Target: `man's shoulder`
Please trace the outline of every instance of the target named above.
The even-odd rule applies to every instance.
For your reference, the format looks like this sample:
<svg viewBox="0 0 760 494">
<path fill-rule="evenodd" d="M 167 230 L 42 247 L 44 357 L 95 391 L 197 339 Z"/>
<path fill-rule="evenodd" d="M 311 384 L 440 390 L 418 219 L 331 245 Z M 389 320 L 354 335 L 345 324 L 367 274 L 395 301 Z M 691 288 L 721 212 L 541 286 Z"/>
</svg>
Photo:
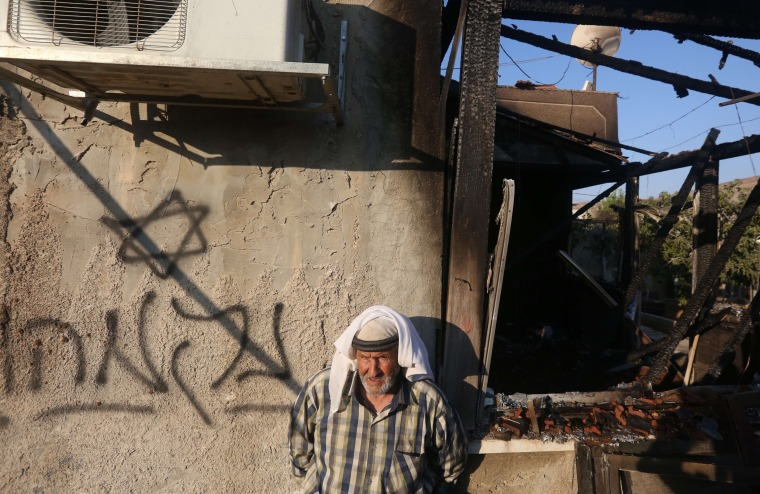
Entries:
<svg viewBox="0 0 760 494">
<path fill-rule="evenodd" d="M 419 403 L 421 401 L 434 402 L 444 402 L 448 407 L 448 402 L 444 394 L 432 380 L 425 379 L 411 382 L 410 383 L 410 388 L 413 395 Z"/>
<path fill-rule="evenodd" d="M 322 388 L 328 384 L 330 376 L 330 367 L 326 367 L 326 368 L 319 370 L 308 379 L 307 380 L 305 386 L 307 388 Z"/>
</svg>

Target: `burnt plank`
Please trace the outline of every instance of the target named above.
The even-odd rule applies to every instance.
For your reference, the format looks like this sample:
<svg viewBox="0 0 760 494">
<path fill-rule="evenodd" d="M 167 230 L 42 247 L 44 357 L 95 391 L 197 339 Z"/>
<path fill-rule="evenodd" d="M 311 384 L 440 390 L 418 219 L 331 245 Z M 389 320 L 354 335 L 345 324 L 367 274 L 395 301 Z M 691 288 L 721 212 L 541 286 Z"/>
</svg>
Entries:
<svg viewBox="0 0 760 494">
<path fill-rule="evenodd" d="M 700 80 L 644 65 L 636 61 L 617 58 L 581 48 L 525 31 L 502 25 L 501 30 L 501 35 L 506 38 L 515 40 L 558 53 L 570 56 L 619 71 L 672 85 L 679 95 L 690 90 L 730 99 L 755 94 L 749 91 L 719 84 L 712 81 Z M 760 98 L 748 99 L 746 103 L 760 105 Z"/>
<path fill-rule="evenodd" d="M 688 34 L 684 35 L 676 35 L 676 38 L 681 42 L 689 40 L 701 45 L 710 47 L 720 51 L 724 54 L 717 68 L 722 69 L 728 55 L 732 55 L 744 59 L 751 61 L 756 65 L 760 67 L 760 53 L 737 46 L 730 42 L 723 41 L 701 34 Z"/>
<path fill-rule="evenodd" d="M 700 279 L 694 292 L 673 329 L 673 333 L 663 340 L 666 344 L 653 360 L 648 374 L 644 377 L 644 381 L 650 384 L 659 381 L 660 373 L 664 371 L 668 361 L 679 341 L 683 338 L 694 319 L 703 306 L 706 299 L 712 291 L 730 256 L 734 251 L 750 223 L 760 204 L 760 181 L 751 191 L 745 203 L 715 256 L 703 275 Z"/>
<path fill-rule="evenodd" d="M 695 161 L 680 190 L 673 198 L 671 207 L 666 216 L 660 223 L 655 237 L 626 290 L 624 307 L 628 307 L 634 299 L 635 295 L 642 285 L 648 272 L 666 239 L 669 233 L 678 220 L 678 216 L 697 178 L 701 176 L 705 165 L 715 144 L 719 131 L 712 128 L 703 145 L 701 152 L 695 157 Z"/>
<path fill-rule="evenodd" d="M 505 0 L 502 15 L 507 18 L 578 24 L 607 25 L 623 27 L 631 29 L 647 29 L 660 30 L 675 33 L 699 33 L 733 37 L 760 38 L 760 2 L 717 2 L 705 0 L 693 0 L 686 3 L 680 0 L 647 0 L 641 1 L 627 0 L 612 2 L 605 0 L 578 1 L 546 0 Z"/>
<path fill-rule="evenodd" d="M 695 158 L 701 150 L 691 150 L 659 158 L 655 164 L 650 161 L 644 163 L 632 162 L 625 166 L 614 170 L 607 174 L 587 180 L 574 182 L 572 185 L 574 189 L 616 181 L 623 181 L 628 177 L 638 177 L 681 168 L 692 165 Z M 726 160 L 732 158 L 745 156 L 760 152 L 760 134 L 755 134 L 739 140 L 715 145 L 710 157 L 715 160 Z"/>
<path fill-rule="evenodd" d="M 447 396 L 459 413 L 466 428 L 473 429 L 479 402 L 479 378 L 486 291 L 489 215 L 493 165 L 493 151 L 495 120 L 501 2 L 494 0 L 470 0 L 468 6 L 462 61 L 462 79 L 459 118 L 459 139 L 452 213 L 446 313 L 445 353 L 441 377 L 441 385 Z"/>
<path fill-rule="evenodd" d="M 698 281 L 704 274 L 717 250 L 718 234 L 718 195 L 719 173 L 719 161 L 709 158 L 701 175 L 697 179 L 695 186 L 696 194 L 695 193 L 693 224 L 694 245 L 692 289 L 696 288 Z"/>
<path fill-rule="evenodd" d="M 594 463 L 591 448 L 584 443 L 578 442 L 576 445 L 575 457 L 576 461 L 576 476 L 578 480 L 578 494 L 595 494 Z"/>
<path fill-rule="evenodd" d="M 635 213 L 635 209 L 639 199 L 639 182 L 637 176 L 628 180 L 626 184 L 625 195 L 625 207 L 623 211 L 621 220 L 622 228 L 621 243 L 622 241 L 622 262 L 620 280 L 622 286 L 627 286 L 630 282 L 637 265 L 638 265 L 638 227 Z M 628 310 L 628 307 L 624 307 L 623 310 Z"/>
</svg>

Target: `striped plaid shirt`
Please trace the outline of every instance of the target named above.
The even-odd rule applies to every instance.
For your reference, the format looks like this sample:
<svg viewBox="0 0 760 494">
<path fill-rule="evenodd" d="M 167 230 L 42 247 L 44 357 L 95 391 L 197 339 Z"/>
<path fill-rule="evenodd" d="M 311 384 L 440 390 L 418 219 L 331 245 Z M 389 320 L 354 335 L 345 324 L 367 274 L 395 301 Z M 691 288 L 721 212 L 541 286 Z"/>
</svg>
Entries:
<svg viewBox="0 0 760 494">
<path fill-rule="evenodd" d="M 330 417 L 329 412 L 329 368 L 321 371 L 307 381 L 292 410 L 290 433 L 290 453 L 295 476 L 303 477 L 304 493 L 430 493 L 439 484 L 452 485 L 463 469 L 466 461 L 466 439 L 457 415 L 449 405 L 442 393 L 431 381 L 410 382 L 400 375 L 401 386 L 390 404 L 376 415 L 356 400 L 355 387 L 362 385 L 355 373 L 349 377 L 339 410 Z"/>
</svg>

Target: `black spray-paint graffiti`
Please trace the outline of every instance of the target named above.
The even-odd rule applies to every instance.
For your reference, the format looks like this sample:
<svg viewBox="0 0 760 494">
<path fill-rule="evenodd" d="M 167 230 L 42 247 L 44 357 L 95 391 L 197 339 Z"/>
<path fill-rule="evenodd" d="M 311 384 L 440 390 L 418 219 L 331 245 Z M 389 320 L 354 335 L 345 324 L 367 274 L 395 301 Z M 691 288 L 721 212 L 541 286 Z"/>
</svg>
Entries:
<svg viewBox="0 0 760 494">
<path fill-rule="evenodd" d="M 172 275 L 180 259 L 204 253 L 207 247 L 207 242 L 200 227 L 202 221 L 209 211 L 207 206 L 189 206 L 180 191 L 175 191 L 166 203 L 161 203 L 157 206 L 146 216 L 136 219 L 128 218 L 120 221 L 112 218 L 102 218 L 101 221 L 120 237 L 126 231 L 126 236 L 123 240 L 118 252 L 119 257 L 126 263 L 133 263 L 144 262 L 160 279 L 166 279 Z M 185 227 L 179 242 L 171 252 L 163 252 L 155 243 L 142 241 L 148 236 L 146 232 L 153 225 L 170 225 L 178 220 Z M 194 241 L 198 246 L 194 248 L 189 247 Z"/>
<path fill-rule="evenodd" d="M 220 313 L 213 316 L 202 316 L 190 314 L 181 308 L 177 300 L 173 298 L 172 306 L 179 315 L 189 320 L 204 321 L 212 321 L 233 313 L 240 313 L 243 320 L 243 330 L 239 342 L 239 349 L 235 357 L 221 376 L 212 382 L 211 388 L 216 389 L 231 376 L 247 351 L 253 355 L 259 357 L 263 356 L 262 350 L 254 345 L 249 336 L 249 320 L 247 311 L 244 307 L 239 305 L 233 306 Z M 281 335 L 281 318 L 284 307 L 283 303 L 277 303 L 274 308 L 273 321 L 273 331 L 279 358 L 283 363 L 267 370 L 251 369 L 240 372 L 235 379 L 239 383 L 256 376 L 264 376 L 273 377 L 281 381 L 290 381 L 291 374 Z M 238 413 L 250 411 L 278 411 L 288 408 L 278 405 L 248 404 L 231 406 L 228 413 Z M 189 399 L 202 417 L 207 416 L 197 403 L 194 397 L 186 393 Z"/>
<path fill-rule="evenodd" d="M 68 323 L 57 319 L 41 318 L 31 320 L 18 332 L 25 342 L 33 338 L 31 350 L 30 375 L 28 389 L 32 391 L 40 391 L 43 386 L 43 363 L 46 355 L 52 355 L 53 351 L 48 339 L 48 345 L 43 344 L 44 333 L 51 330 L 60 337 L 62 344 L 72 344 L 76 362 L 73 379 L 76 387 L 86 381 L 86 360 L 85 347 L 83 335 Z M 91 404 L 79 404 L 75 406 L 61 406 L 48 409 L 40 414 L 37 418 L 80 412 L 113 412 L 150 413 L 155 410 L 150 406 L 138 406 L 121 403 L 106 403 L 98 402 Z M 6 353 L 4 367 L 6 393 L 10 393 L 13 389 L 15 384 L 12 359 L 13 353 L 10 342 L 10 336 L 7 331 L 3 331 L 4 335 L 0 342 L 0 346 Z M 109 333 L 109 346 L 105 351 L 101 368 L 103 368 L 109 357 L 109 348 L 112 344 Z M 95 382 L 99 382 L 96 375 Z"/>
<path fill-rule="evenodd" d="M 2 357 L 3 389 L 6 394 L 10 393 L 14 385 L 12 365 L 10 357 L 10 330 L 8 313 L 5 307 L 0 307 L 0 354 Z"/>
<path fill-rule="evenodd" d="M 169 385 L 159 371 L 151 354 L 146 335 L 147 312 L 154 305 L 155 293 L 149 292 L 142 299 L 138 316 L 137 335 L 140 358 L 136 361 L 121 349 L 119 339 L 121 321 L 117 310 L 109 310 L 105 315 L 105 329 L 106 341 L 93 382 L 101 387 L 107 385 L 114 365 L 120 366 L 134 381 L 148 387 L 150 393 L 168 393 Z M 277 348 L 277 356 L 273 359 L 252 343 L 249 334 L 249 312 L 243 305 L 235 305 L 213 316 L 200 316 L 191 314 L 182 308 L 176 299 L 172 299 L 171 305 L 180 317 L 190 320 L 216 324 L 220 318 L 233 313 L 240 314 L 243 321 L 243 331 L 238 343 L 238 350 L 222 374 L 209 383 L 210 390 L 216 390 L 236 372 L 246 352 L 251 352 L 261 362 L 271 362 L 278 359 L 283 363 L 266 370 L 251 369 L 239 371 L 235 377 L 235 381 L 239 386 L 252 376 L 266 376 L 275 378 L 285 383 L 292 378 L 281 335 L 281 320 L 284 307 L 281 303 L 275 304 L 272 324 Z M 25 342 L 34 337 L 31 350 L 31 370 L 28 389 L 37 393 L 43 386 L 42 372 L 46 354 L 52 354 L 52 349 L 43 345 L 41 334 L 45 329 L 55 331 L 63 343 L 72 345 L 75 356 L 74 381 L 76 387 L 87 380 L 85 340 L 78 330 L 68 323 L 55 319 L 36 319 L 31 321 L 20 332 Z M 123 403 L 80 403 L 49 408 L 40 413 L 37 418 L 43 418 L 75 413 L 100 412 L 115 412 L 145 414 L 155 413 L 154 406 Z M 189 340 L 183 340 L 172 350 L 170 375 L 206 425 L 213 425 L 212 418 L 182 374 L 180 362 L 193 343 Z M 6 393 L 10 392 L 15 383 L 11 358 L 12 351 L 6 323 L 0 326 L 0 348 L 6 355 L 4 367 Z M 249 403 L 230 407 L 226 411 L 231 414 L 253 411 L 286 411 L 288 406 Z"/>
<path fill-rule="evenodd" d="M 188 218 L 187 230 L 178 248 L 166 254 L 145 231 L 147 226 L 166 216 L 169 204 L 156 208 L 152 213 L 138 221 L 134 220 L 104 186 L 81 161 L 82 154 L 73 152 L 52 129 L 49 123 L 30 112 L 31 105 L 21 105 L 20 110 L 27 117 L 28 121 L 47 142 L 57 156 L 103 206 L 111 217 L 102 221 L 124 240 L 120 249 L 122 257 L 127 263 L 136 258 L 146 263 L 159 278 L 172 280 L 209 316 L 220 315 L 216 321 L 227 333 L 241 342 L 241 347 L 251 354 L 256 347 L 250 343 L 250 339 L 244 336 L 245 332 L 232 321 L 224 312 L 177 264 L 179 259 L 186 256 L 205 252 L 207 245 L 199 227 L 201 221 L 209 211 L 204 207 L 188 207 L 181 198 L 181 194 L 173 192 L 168 202 L 180 203 L 181 212 Z M 7 354 L 3 359 L 4 384 L 7 392 L 12 389 L 13 378 L 10 366 L 9 336 L 2 320 L 4 315 L 0 313 L 0 350 Z M 260 353 L 257 357 L 267 368 L 281 367 L 265 353 Z M 15 87 L 3 87 L 16 101 L 23 101 L 24 97 Z M 290 391 L 297 393 L 301 386 L 291 378 L 282 381 Z M 199 245 L 198 249 L 189 250 L 185 248 L 193 237 L 197 238 Z M 261 406 L 261 410 L 280 408 Z"/>
<path fill-rule="evenodd" d="M 133 376 L 138 380 L 160 393 L 168 392 L 168 386 L 159 374 L 149 354 L 145 334 L 145 321 L 147 308 L 155 298 L 154 292 L 149 292 L 144 297 L 140 308 L 138 326 L 138 343 L 144 363 L 148 369 L 150 376 L 146 375 L 138 370 L 128 357 L 124 355 L 116 345 L 118 322 L 118 312 L 113 310 L 106 312 L 107 346 L 95 380 L 99 384 L 105 384 L 107 380 L 107 375 L 110 361 L 113 359 L 117 361 Z"/>
<path fill-rule="evenodd" d="M 2 361 L 3 387 L 5 393 L 9 393 L 13 385 L 12 372 L 12 364 L 10 359 L 9 342 L 9 318 L 6 310 L 3 306 L 0 310 L 0 356 L 2 356 Z M 10 419 L 4 415 L 0 414 L 0 430 L 5 428 L 10 424 Z"/>
<path fill-rule="evenodd" d="M 205 316 L 193 315 L 182 309 L 176 299 L 172 299 L 172 306 L 179 315 L 189 320 L 204 321 L 213 321 L 224 315 L 235 313 L 241 313 L 243 321 L 243 330 L 240 340 L 239 350 L 232 362 L 220 377 L 213 382 L 211 386 L 214 389 L 218 388 L 233 372 L 244 355 L 246 351 L 250 351 L 254 356 L 261 354 L 261 350 L 252 343 L 249 336 L 249 323 L 247 310 L 241 305 L 233 306 L 213 316 Z M 280 332 L 281 324 L 281 318 L 284 307 L 283 303 L 277 303 L 274 308 L 273 323 L 274 336 L 277 347 L 278 356 L 285 364 L 270 370 L 249 370 L 241 372 L 236 378 L 237 383 L 254 376 L 270 376 L 282 380 L 286 380 L 292 377 L 287 365 L 287 359 Z"/>
<path fill-rule="evenodd" d="M 25 327 L 25 331 L 34 336 L 41 330 L 52 327 L 60 331 L 61 337 L 64 343 L 72 342 L 73 344 L 77 362 L 76 370 L 74 378 L 76 383 L 82 383 L 86 376 L 86 365 L 83 341 L 81 335 L 73 328 L 69 324 L 56 319 L 48 319 L 44 318 L 31 320 Z M 30 390 L 39 390 L 42 386 L 42 362 L 43 356 L 42 339 L 37 337 L 32 350 L 32 373 L 29 385 Z M 47 351 L 52 352 L 52 348 Z"/>
<path fill-rule="evenodd" d="M 102 222 L 123 239 L 118 255 L 126 263 L 143 262 L 161 279 L 172 278 L 194 300 L 206 315 L 192 315 L 173 302 L 174 309 L 187 319 L 216 322 L 231 336 L 239 341 L 240 345 L 238 355 L 228 369 L 230 373 L 244 354 L 248 353 L 272 371 L 253 371 L 237 378 L 238 382 L 257 375 L 273 375 L 282 381 L 294 394 L 300 390 L 300 385 L 290 378 L 288 369 L 259 348 L 251 341 L 248 331 L 248 321 L 247 310 L 236 305 L 223 310 L 211 301 L 177 264 L 180 259 L 204 253 L 208 245 L 200 227 L 202 221 L 209 211 L 205 206 L 189 206 L 180 192 L 174 191 L 166 204 L 157 206 L 151 213 L 142 218 L 135 220 L 121 211 L 112 218 L 103 217 Z M 147 228 L 156 225 L 176 225 L 180 230 L 176 237 L 180 239 L 179 244 L 167 254 L 146 232 Z M 280 359 L 284 359 L 284 351 L 279 333 L 279 320 L 282 310 L 275 306 L 275 339 Z M 239 325 L 229 316 L 242 313 L 243 325 Z M 227 372 L 213 383 L 215 390 L 228 376 Z M 199 247 L 192 249 L 188 246 L 195 240 Z M 175 217 L 173 222 L 166 223 L 162 221 L 171 217 Z"/>
</svg>

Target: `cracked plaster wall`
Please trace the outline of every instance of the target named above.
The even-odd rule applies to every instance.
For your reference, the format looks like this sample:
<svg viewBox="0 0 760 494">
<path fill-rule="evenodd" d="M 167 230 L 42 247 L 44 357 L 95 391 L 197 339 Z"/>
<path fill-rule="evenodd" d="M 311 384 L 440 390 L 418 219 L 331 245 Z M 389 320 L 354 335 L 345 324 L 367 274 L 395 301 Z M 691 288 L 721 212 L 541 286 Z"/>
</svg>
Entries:
<svg viewBox="0 0 760 494">
<path fill-rule="evenodd" d="M 320 4 L 327 33 L 336 33 L 339 20 L 349 19 L 350 31 L 346 126 L 336 127 L 328 116 L 174 107 L 166 113 L 156 107 L 102 104 L 92 123 L 82 127 L 80 112 L 11 85 L 3 84 L 0 159 L 0 380 L 0 492 L 294 492 L 298 486 L 290 477 L 287 456 L 288 411 L 304 379 L 330 362 L 332 342 L 355 315 L 371 304 L 386 303 L 414 317 L 433 356 L 441 296 L 442 175 L 436 149 L 437 98 L 427 98 L 438 85 L 438 6 L 391 2 Z"/>
</svg>

